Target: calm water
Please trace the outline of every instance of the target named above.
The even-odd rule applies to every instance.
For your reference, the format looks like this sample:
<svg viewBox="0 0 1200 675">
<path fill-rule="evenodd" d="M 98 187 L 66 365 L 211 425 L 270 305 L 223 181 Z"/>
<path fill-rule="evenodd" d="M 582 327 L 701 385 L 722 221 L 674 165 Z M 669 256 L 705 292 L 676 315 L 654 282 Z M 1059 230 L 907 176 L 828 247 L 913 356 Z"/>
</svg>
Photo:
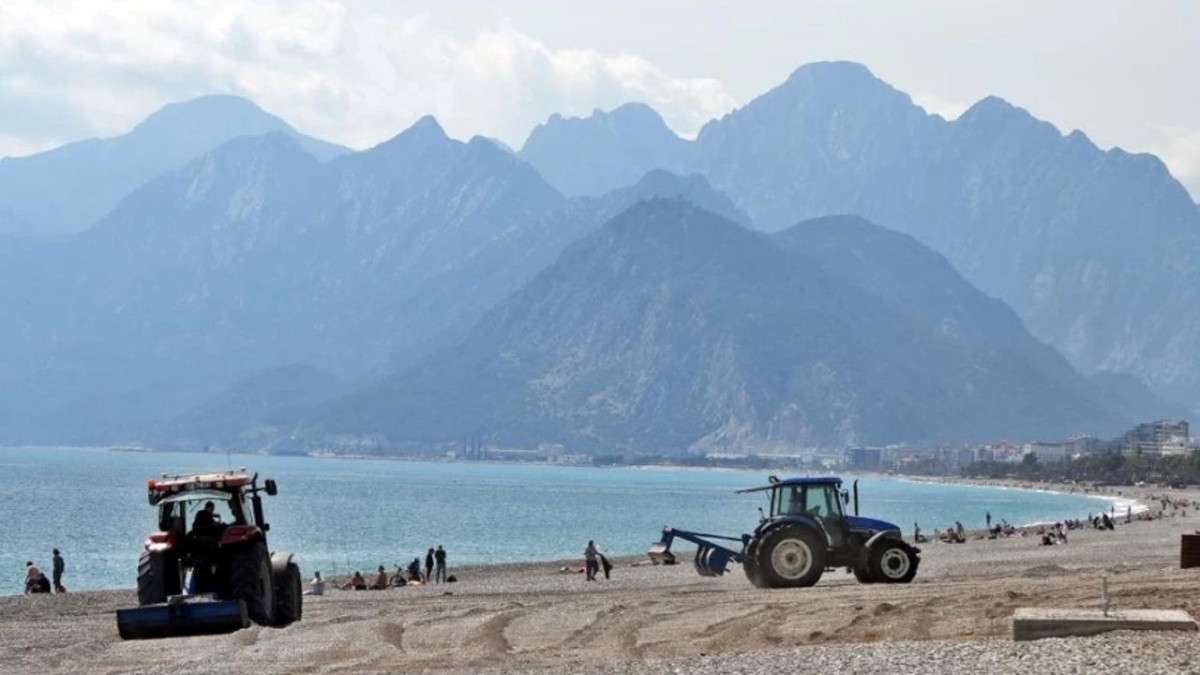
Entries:
<svg viewBox="0 0 1200 675">
<path fill-rule="evenodd" d="M 21 450 L 0 449 L 0 594 L 21 593 L 25 560 L 34 560 L 48 572 L 51 547 L 60 547 L 68 564 L 64 585 L 72 589 L 134 586 L 142 538 L 155 527 L 155 514 L 146 501 L 145 481 L 161 473 L 248 467 L 279 481 L 280 495 L 265 500 L 272 548 L 297 551 L 306 576 L 314 569 L 335 573 L 406 562 L 438 543 L 447 549 L 450 564 L 521 561 L 577 557 L 590 538 L 611 554 L 643 553 L 665 524 L 719 533 L 739 534 L 753 527 L 763 495 L 736 495 L 733 490 L 765 483 L 767 473 L 673 469 L 594 468 L 243 456 L 160 453 L 129 453 L 90 449 Z M 1108 502 L 1094 498 L 991 488 L 926 484 L 871 477 L 860 482 L 862 512 L 900 524 L 908 535 L 915 520 L 928 532 L 960 519 L 967 527 L 982 527 L 985 511 L 1016 524 L 1081 516 L 1107 508 Z"/>
</svg>

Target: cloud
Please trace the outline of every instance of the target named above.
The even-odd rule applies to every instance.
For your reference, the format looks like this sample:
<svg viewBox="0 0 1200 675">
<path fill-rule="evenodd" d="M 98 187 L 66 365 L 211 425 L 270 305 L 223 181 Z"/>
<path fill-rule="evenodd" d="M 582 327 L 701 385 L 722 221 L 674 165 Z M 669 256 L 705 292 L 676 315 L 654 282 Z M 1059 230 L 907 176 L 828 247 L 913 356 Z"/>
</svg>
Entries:
<svg viewBox="0 0 1200 675">
<path fill-rule="evenodd" d="M 300 3 L 277 2 L 211 3 L 186 0 L 168 3 L 96 2 L 47 3 L 36 0 L 6 0 L 0 7 L 0 108 L 5 114 L 0 154 L 14 154 L 80 137 L 121 133 L 164 103 L 212 92 L 242 94 L 307 132 L 359 148 L 387 139 L 423 115 L 433 113 L 453 136 L 491 135 L 518 146 L 533 126 L 552 113 L 583 114 L 638 99 L 655 107 L 680 134 L 693 135 L 704 122 L 731 109 L 736 104 L 718 80 L 672 76 L 641 56 L 580 49 L 554 49 L 505 22 L 465 37 L 441 28 L 429 14 L 401 15 L 375 11 L 352 11 L 340 2 Z"/>
<path fill-rule="evenodd" d="M 1194 201 L 1200 202 L 1200 130 L 1168 125 L 1156 126 L 1157 140 L 1151 142 L 1150 151 L 1159 156 L 1177 179 L 1187 187 Z"/>
<path fill-rule="evenodd" d="M 920 92 L 910 95 L 914 102 L 929 113 L 939 115 L 948 121 L 956 119 L 969 108 L 971 104 L 946 99 L 934 93 L 928 92 Z"/>
</svg>

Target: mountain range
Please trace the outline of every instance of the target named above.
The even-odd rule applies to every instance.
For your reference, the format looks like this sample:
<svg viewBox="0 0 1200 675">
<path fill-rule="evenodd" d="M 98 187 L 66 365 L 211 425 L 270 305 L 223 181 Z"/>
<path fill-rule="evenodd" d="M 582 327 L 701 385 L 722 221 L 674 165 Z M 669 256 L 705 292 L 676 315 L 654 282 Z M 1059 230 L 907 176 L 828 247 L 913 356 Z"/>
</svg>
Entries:
<svg viewBox="0 0 1200 675">
<path fill-rule="evenodd" d="M 804 447 L 897 442 L 924 443 L 1006 437 L 1018 432 L 1056 438 L 1084 428 L 1115 433 L 1155 406 L 1111 406 L 1103 389 L 1079 375 L 1058 353 L 1031 337 L 1009 307 L 969 286 L 945 259 L 911 239 L 849 215 L 804 222 L 767 237 L 678 199 L 642 201 L 568 248 L 556 262 L 490 312 L 459 345 L 310 414 L 325 435 L 379 435 L 391 443 L 423 445 L 472 441 L 524 448 L 548 441 L 586 450 L 658 451 Z"/>
<path fill-rule="evenodd" d="M 734 206 L 700 179 L 653 172 L 638 183 L 600 198 L 567 199 L 542 180 L 530 166 L 488 140 L 477 138 L 465 143 L 448 138 L 433 118 L 426 118 L 373 149 L 321 162 L 291 135 L 278 132 L 235 139 L 135 190 L 93 227 L 77 235 L 41 241 L 13 240 L 12 264 L 0 269 L 0 300 L 17 319 L 16 329 L 0 335 L 0 438 L 12 442 L 120 441 L 145 437 L 148 429 L 195 429 L 171 420 L 215 418 L 202 412 L 234 385 L 261 372 L 299 364 L 352 381 L 402 366 L 463 334 L 485 311 L 553 261 L 566 245 L 628 205 L 649 196 L 683 195 L 739 218 Z"/>
<path fill-rule="evenodd" d="M 127 133 L 113 138 L 83 140 L 30 156 L 0 158 L 0 235 L 64 235 L 81 231 L 109 212 L 124 197 L 144 183 L 239 136 L 279 132 L 296 139 L 305 150 L 321 161 L 348 153 L 349 149 L 301 134 L 277 116 L 271 115 L 244 98 L 225 95 L 211 95 L 163 107 Z"/>
<path fill-rule="evenodd" d="M 373 436 L 404 443 L 453 443 L 467 438 L 663 450 L 942 440 L 1107 431 L 1134 418 L 1178 413 L 1143 386 L 1193 405 L 1200 369 L 1185 357 L 1200 336 L 1195 320 L 1196 207 L 1155 158 L 1097 149 L 1078 132 L 1066 136 L 999 99 L 985 99 L 952 123 L 931 115 L 854 63 L 803 66 L 778 88 L 705 127 L 694 142 L 680 138 L 647 105 L 631 104 L 582 119 L 552 117 L 515 153 L 491 139 L 451 140 L 431 117 L 373 148 L 356 152 L 304 136 L 242 98 L 208 97 L 166 107 L 126 135 L 0 162 L 0 307 L 14 320 L 0 338 L 0 443 L 145 442 L 275 448 Z"/>
<path fill-rule="evenodd" d="M 776 88 L 703 127 L 694 141 L 680 139 L 642 106 L 635 117 L 622 108 L 583 119 L 552 118 L 534 130 L 520 153 L 555 185 L 583 194 L 605 189 L 612 179 L 611 166 L 623 164 L 641 170 L 655 166 L 704 175 L 764 230 L 773 231 L 807 218 L 836 213 L 854 213 L 916 238 L 947 257 L 972 284 L 1012 305 L 1034 335 L 1056 347 L 1082 371 L 1132 373 L 1165 395 L 1193 406 L 1200 402 L 1200 363 L 1189 356 L 1200 350 L 1200 286 L 1196 262 L 1200 257 L 1200 210 L 1157 157 L 1097 148 L 1081 131 L 1063 135 L 1051 125 L 996 97 L 984 98 L 952 122 L 929 114 L 857 63 L 835 62 L 804 65 Z M 632 139 L 651 138 L 630 151 L 621 133 Z"/>
</svg>

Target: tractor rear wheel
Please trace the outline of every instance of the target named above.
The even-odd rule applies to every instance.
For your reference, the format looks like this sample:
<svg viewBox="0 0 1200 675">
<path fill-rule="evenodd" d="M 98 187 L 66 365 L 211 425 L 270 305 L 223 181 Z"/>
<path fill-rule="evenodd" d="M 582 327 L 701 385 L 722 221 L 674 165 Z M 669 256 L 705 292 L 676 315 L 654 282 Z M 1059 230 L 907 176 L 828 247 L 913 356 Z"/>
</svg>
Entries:
<svg viewBox="0 0 1200 675">
<path fill-rule="evenodd" d="M 168 596 L 181 593 L 177 556 L 172 552 L 158 552 L 144 551 L 139 558 L 137 583 L 139 605 L 148 605 L 166 602 Z"/>
<path fill-rule="evenodd" d="M 302 582 L 300 570 L 297 564 L 293 562 L 289 562 L 282 573 L 275 578 L 275 625 L 282 627 L 301 620 L 302 614 Z"/>
<path fill-rule="evenodd" d="M 910 583 L 916 574 L 919 560 L 909 547 L 900 541 L 892 539 L 884 539 L 875 544 L 869 554 L 869 571 L 876 580 L 886 583 Z"/>
<path fill-rule="evenodd" d="M 270 560 L 265 543 L 259 541 L 247 546 L 233 555 L 230 564 L 230 598 L 244 601 L 250 618 L 256 623 L 262 625 L 269 625 L 273 624 L 274 606 L 274 581 L 272 577 Z"/>
<path fill-rule="evenodd" d="M 826 548 L 817 533 L 810 529 L 794 525 L 788 525 L 769 531 L 758 545 L 757 566 L 766 587 L 772 588 L 813 586 L 820 579 L 825 569 Z"/>
</svg>

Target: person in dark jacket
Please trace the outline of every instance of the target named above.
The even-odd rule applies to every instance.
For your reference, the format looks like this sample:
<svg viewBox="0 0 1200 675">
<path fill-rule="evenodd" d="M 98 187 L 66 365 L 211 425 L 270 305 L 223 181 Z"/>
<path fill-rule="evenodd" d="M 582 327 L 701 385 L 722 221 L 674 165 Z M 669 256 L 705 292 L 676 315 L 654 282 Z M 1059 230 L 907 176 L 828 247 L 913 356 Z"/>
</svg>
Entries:
<svg viewBox="0 0 1200 675">
<path fill-rule="evenodd" d="M 435 552 L 433 547 L 428 549 L 425 559 L 425 580 L 427 584 L 433 581 L 433 570 L 435 562 Z"/>
<path fill-rule="evenodd" d="M 407 570 L 409 578 L 409 582 L 422 582 L 421 573 L 421 566 L 419 558 L 414 558 L 412 562 L 408 566 Z"/>
<path fill-rule="evenodd" d="M 62 586 L 62 577 L 65 570 L 65 563 L 59 551 L 56 547 L 53 551 L 52 566 L 53 588 L 56 593 L 64 593 L 66 589 Z"/>
<path fill-rule="evenodd" d="M 435 580 L 439 583 L 446 582 L 446 552 L 439 543 L 434 553 L 436 568 Z"/>
</svg>

